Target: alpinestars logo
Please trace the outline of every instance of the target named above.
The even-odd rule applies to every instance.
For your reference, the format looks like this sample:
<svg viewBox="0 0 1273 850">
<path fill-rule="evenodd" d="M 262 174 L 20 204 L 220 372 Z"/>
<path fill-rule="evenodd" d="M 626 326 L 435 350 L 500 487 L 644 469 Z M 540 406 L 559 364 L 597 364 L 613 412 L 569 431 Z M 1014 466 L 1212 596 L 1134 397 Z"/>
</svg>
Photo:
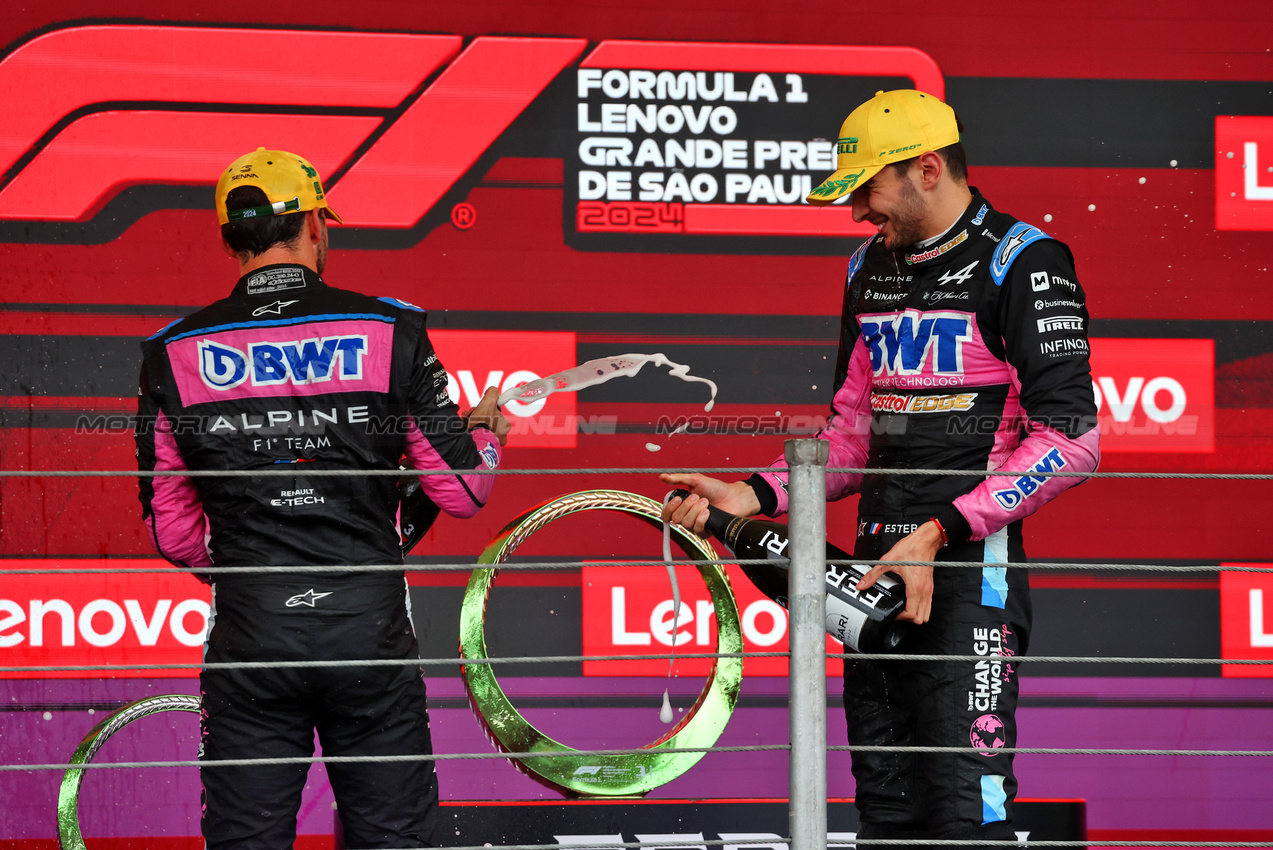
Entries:
<svg viewBox="0 0 1273 850">
<path fill-rule="evenodd" d="M 267 314 L 282 315 L 282 309 L 299 302 L 295 300 L 283 301 L 279 300 L 271 304 L 256 308 L 252 313 L 253 317 Z"/>
<path fill-rule="evenodd" d="M 333 592 L 325 592 L 317 593 L 311 588 L 304 593 L 293 596 L 286 601 L 286 606 L 291 607 L 306 606 L 314 609 L 317 600 L 330 596 Z"/>
<path fill-rule="evenodd" d="M 997 286 L 1002 286 L 1008 270 L 1018 254 L 1026 247 L 1036 241 L 1051 238 L 1039 229 L 1023 222 L 1016 222 L 1009 230 L 993 256 L 990 265 L 990 273 Z"/>
</svg>

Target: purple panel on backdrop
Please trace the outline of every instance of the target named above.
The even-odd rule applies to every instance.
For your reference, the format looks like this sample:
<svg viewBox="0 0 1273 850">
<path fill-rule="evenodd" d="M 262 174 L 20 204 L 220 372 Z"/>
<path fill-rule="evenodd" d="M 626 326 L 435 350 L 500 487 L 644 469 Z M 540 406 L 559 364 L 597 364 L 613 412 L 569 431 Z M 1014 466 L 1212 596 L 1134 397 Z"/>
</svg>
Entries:
<svg viewBox="0 0 1273 850">
<path fill-rule="evenodd" d="M 1266 680 L 1024 677 L 1021 682 L 1026 707 L 1020 711 L 1021 746 L 1055 748 L 1258 750 L 1273 752 L 1273 728 L 1268 707 L 1236 707 L 1253 703 L 1273 706 L 1273 684 Z M 1267 805 L 1267 788 L 1273 785 L 1273 757 L 1227 757 L 1071 756 L 1027 754 L 1017 757 L 1022 796 L 1041 798 L 1086 798 L 1089 828 L 1230 829 L 1273 829 L 1273 812 Z M 522 712 L 543 731 L 577 748 L 640 745 L 656 736 L 658 701 L 665 679 L 514 680 L 502 683 L 512 700 L 569 693 L 647 696 L 649 708 L 592 709 L 581 723 L 572 709 L 529 709 Z M 775 752 L 709 754 L 685 775 L 653 791 L 650 798 L 786 797 L 787 753 Z M 442 764 L 443 796 L 448 799 L 550 799 L 555 795 L 506 767 L 504 776 L 477 761 Z M 718 743 L 722 746 L 785 744 L 788 740 L 786 707 L 745 707 L 737 711 Z M 480 752 L 484 740 L 464 712 L 434 711 L 434 736 L 439 752 Z M 847 752 L 828 753 L 828 789 L 833 796 L 852 796 L 853 788 Z M 786 680 L 753 678 L 743 682 L 746 697 L 786 696 Z M 842 715 L 834 708 L 828 715 L 828 742 L 831 747 L 847 744 Z M 681 688 L 683 706 L 691 700 L 695 690 Z"/>
<path fill-rule="evenodd" d="M 0 764 L 64 764 L 85 735 L 115 706 L 148 696 L 199 693 L 194 679 L 116 680 L 0 680 Z M 197 769 L 191 767 L 90 771 L 83 782 L 80 797 L 81 829 L 86 836 L 187 836 L 199 834 L 200 786 Z M 56 801 L 62 770 L 45 770 L 28 772 L 0 772 L 0 839 L 56 838 Z M 94 761 L 163 761 L 195 759 L 198 736 L 198 718 L 189 712 L 170 712 L 143 718 L 111 738 Z M 331 791 L 321 765 L 307 783 L 299 821 L 301 834 L 332 834 Z"/>
<path fill-rule="evenodd" d="M 1035 704 L 1019 714 L 1021 746 L 1067 748 L 1245 750 L 1273 752 L 1273 679 L 1144 679 L 1026 678 L 1021 679 L 1023 696 Z M 1269 788 L 1273 787 L 1273 756 L 1241 757 L 1163 756 L 1068 756 L 1024 754 L 1018 757 L 1017 772 L 1024 797 L 1086 797 L 1088 827 L 1098 829 L 1273 829 L 1273 809 L 1268 804 Z M 1067 703 L 1095 703 L 1089 707 L 1067 707 Z"/>
<path fill-rule="evenodd" d="M 1273 750 L 1273 723 L 1269 722 L 1273 683 L 1261 679 L 1023 678 L 1022 746 L 1048 747 Z M 1273 784 L 1273 758 L 1026 755 L 1017 759 L 1023 797 L 1086 797 L 1090 829 L 1272 829 L 1266 789 Z M 194 680 L 0 680 L 0 764 L 64 763 L 77 743 L 111 706 L 148 695 L 197 692 Z M 656 738 L 665 728 L 657 719 L 665 678 L 512 678 L 501 682 L 515 704 L 544 732 L 576 748 L 638 746 Z M 193 768 L 93 772 L 86 779 L 80 801 L 84 833 L 90 836 L 197 835 L 199 778 Z M 787 785 L 787 753 L 777 752 L 709 754 L 687 774 L 651 793 L 652 798 L 785 797 Z M 0 772 L 0 839 L 54 837 L 55 803 L 61 771 Z M 556 795 L 522 775 L 502 759 L 445 760 L 439 767 L 443 800 L 556 799 Z M 144 719 L 112 739 L 100 755 L 101 761 L 193 759 L 198 727 L 192 714 L 169 714 Z M 723 746 L 786 744 L 785 679 L 753 678 L 744 681 L 745 707 L 738 709 L 718 743 Z M 466 706 L 459 679 L 429 679 L 434 745 L 439 754 L 487 754 L 493 751 Z M 322 767 L 312 772 L 300 814 L 300 834 L 330 834 L 332 796 Z M 828 753 L 829 790 L 838 797 L 853 793 L 847 752 Z M 687 708 L 702 683 L 674 678 L 670 684 L 674 707 Z M 832 746 L 847 743 L 840 713 L 830 710 L 828 739 Z M 567 699 L 578 696 L 583 706 L 531 707 L 535 698 Z M 606 697 L 626 707 L 586 708 L 588 698 Z"/>
</svg>

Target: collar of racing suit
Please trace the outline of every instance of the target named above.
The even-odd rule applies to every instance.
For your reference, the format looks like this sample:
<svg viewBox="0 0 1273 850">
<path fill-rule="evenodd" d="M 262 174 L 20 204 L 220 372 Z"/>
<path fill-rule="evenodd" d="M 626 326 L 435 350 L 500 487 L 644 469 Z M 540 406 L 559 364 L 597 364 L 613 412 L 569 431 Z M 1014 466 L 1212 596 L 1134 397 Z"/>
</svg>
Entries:
<svg viewBox="0 0 1273 850">
<path fill-rule="evenodd" d="M 945 237 L 947 233 L 950 233 L 964 213 L 962 212 L 950 225 L 937 235 L 918 241 L 913 247 L 917 249 L 925 249 L 939 242 Z"/>
<path fill-rule="evenodd" d="M 965 250 L 974 242 L 987 215 L 993 208 L 975 187 L 971 187 L 972 198 L 968 206 L 955 222 L 945 231 L 938 236 L 928 239 L 895 253 L 895 258 L 911 266 L 918 265 L 941 258 L 949 259 Z"/>
<path fill-rule="evenodd" d="M 281 292 L 307 290 L 327 286 L 320 275 L 306 266 L 298 264 L 280 263 L 260 267 L 242 276 L 236 284 L 233 291 L 234 295 L 271 296 Z"/>
</svg>

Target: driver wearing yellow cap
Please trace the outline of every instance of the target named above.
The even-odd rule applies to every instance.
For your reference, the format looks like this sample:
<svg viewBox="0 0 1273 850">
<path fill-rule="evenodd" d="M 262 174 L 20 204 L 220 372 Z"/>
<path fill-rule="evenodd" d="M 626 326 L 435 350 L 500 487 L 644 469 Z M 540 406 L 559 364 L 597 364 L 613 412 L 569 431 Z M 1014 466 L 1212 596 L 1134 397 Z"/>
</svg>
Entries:
<svg viewBox="0 0 1273 850">
<path fill-rule="evenodd" d="M 1083 477 L 1049 477 L 1050 472 L 1084 473 L 1097 468 L 1100 446 L 1088 358 L 1088 313 L 1069 249 L 1037 228 L 995 209 L 967 180 L 966 157 L 955 112 L 937 96 L 916 90 L 880 92 L 850 113 L 839 131 L 837 170 L 807 196 L 810 204 L 851 203 L 854 219 L 877 228 L 848 262 L 831 416 L 820 437 L 830 442 L 829 468 L 880 470 L 827 475 L 829 500 L 861 493 L 854 557 L 882 561 L 857 586 L 863 591 L 887 571 L 904 580 L 908 605 L 899 620 L 911 624 L 894 660 L 848 660 L 843 684 L 849 739 L 853 745 L 892 748 L 947 748 L 946 752 L 855 752 L 853 766 L 862 839 L 954 839 L 972 845 L 991 840 L 1013 841 L 1012 812 L 1017 786 L 1009 749 L 1017 746 L 1016 708 L 1018 692 L 1016 661 L 1028 648 L 1032 613 L 1022 539 L 1023 520 Z M 664 517 L 702 533 L 708 502 L 738 515 L 779 515 L 787 510 L 786 471 L 772 471 L 730 483 L 700 475 L 663 475 L 692 494 L 669 502 Z M 898 475 L 895 470 L 1020 470 L 1018 475 L 985 478 L 935 473 Z M 907 655 L 980 657 L 977 661 L 911 661 Z M 936 568 L 907 562 L 972 562 L 978 566 Z M 771 466 L 787 467 L 781 454 Z"/>
</svg>

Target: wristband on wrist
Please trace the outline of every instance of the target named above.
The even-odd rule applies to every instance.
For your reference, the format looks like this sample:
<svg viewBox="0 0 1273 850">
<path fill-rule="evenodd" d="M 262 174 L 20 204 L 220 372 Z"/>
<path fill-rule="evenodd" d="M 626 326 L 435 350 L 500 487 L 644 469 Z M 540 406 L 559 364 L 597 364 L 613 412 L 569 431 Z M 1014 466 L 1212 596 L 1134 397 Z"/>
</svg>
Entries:
<svg viewBox="0 0 1273 850">
<path fill-rule="evenodd" d="M 943 547 L 949 543 L 949 537 L 940 520 L 935 517 L 930 517 L 929 521 L 935 524 L 941 536 L 942 543 Z"/>
<path fill-rule="evenodd" d="M 743 482 L 751 487 L 756 496 L 759 507 L 759 513 L 769 517 L 777 514 L 777 497 L 767 480 L 754 473 Z"/>
</svg>

